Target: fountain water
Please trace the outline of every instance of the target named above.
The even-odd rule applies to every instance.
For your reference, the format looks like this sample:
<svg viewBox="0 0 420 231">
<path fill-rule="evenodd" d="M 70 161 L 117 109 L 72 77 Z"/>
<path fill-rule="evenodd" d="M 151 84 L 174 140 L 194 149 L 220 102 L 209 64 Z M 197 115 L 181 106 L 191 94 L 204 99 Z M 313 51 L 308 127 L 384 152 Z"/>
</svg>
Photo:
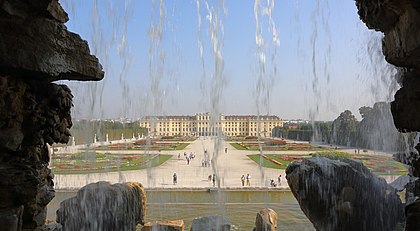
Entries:
<svg viewBox="0 0 420 231">
<path fill-rule="evenodd" d="M 224 70 L 224 58 L 223 54 L 224 36 L 223 16 L 225 16 L 227 11 L 222 0 L 217 4 L 212 1 L 204 1 L 196 0 L 198 23 L 197 33 L 200 59 L 202 67 L 202 80 L 200 86 L 204 93 L 203 98 L 209 97 L 208 107 L 211 117 L 210 130 L 218 130 L 218 119 L 221 114 L 221 104 L 227 80 Z M 278 32 L 272 14 L 274 7 L 274 0 L 265 2 L 254 0 L 254 6 L 256 55 L 258 62 L 258 67 L 255 93 L 257 113 L 259 118 L 259 123 L 263 122 L 260 118 L 265 113 L 269 113 L 271 93 L 271 87 L 277 74 L 277 48 L 280 44 Z M 117 18 L 114 22 L 114 35 L 109 42 L 100 27 L 100 6 L 96 0 L 93 4 L 93 13 L 92 22 L 94 34 L 94 51 L 101 59 L 105 66 L 106 72 L 113 73 L 113 69 L 108 67 L 108 56 L 111 52 L 111 47 L 117 44 L 121 61 L 121 67 L 117 73 L 120 78 L 122 95 L 124 102 L 122 109 L 123 116 L 127 115 L 133 105 L 130 94 L 131 88 L 124 79 L 129 71 L 130 59 L 127 45 L 128 19 L 131 14 L 131 1 L 125 1 L 124 6 L 109 4 L 109 13 Z M 163 42 L 164 41 L 167 16 L 165 2 L 161 0 L 158 2 L 153 0 L 153 5 L 149 35 L 150 42 L 149 46 L 148 75 L 150 79 L 150 95 L 146 96 L 146 101 L 142 106 L 146 107 L 151 100 L 151 114 L 156 115 L 164 113 L 164 100 L 168 95 L 166 91 L 162 86 L 162 80 L 166 75 L 167 54 Z M 325 100 L 329 105 L 328 96 L 320 95 L 323 88 L 321 76 L 325 76 L 327 84 L 331 77 L 329 68 L 331 60 L 331 46 L 328 46 L 320 60 L 318 56 L 319 30 L 321 24 L 324 28 L 328 39 L 330 34 L 327 15 L 329 14 L 328 1 L 321 7 L 322 2 L 317 0 L 313 13 L 313 29 L 311 39 L 312 80 L 311 84 L 314 107 L 309 110 L 311 121 L 315 120 L 320 110 L 320 106 Z M 90 113 L 103 110 L 103 99 L 104 85 L 100 84 L 89 87 Z M 212 170 L 217 176 L 217 187 L 223 186 L 223 176 L 228 172 L 221 172 L 217 166 L 221 148 L 221 135 L 219 132 L 214 143 L 214 152 Z M 204 29 L 201 13 L 204 9 L 208 29 L 211 60 L 206 59 L 206 43 L 202 35 Z M 149 169 L 147 175 L 147 187 L 156 187 L 158 178 Z M 264 39 L 263 22 L 265 15 L 267 20 L 269 39 Z M 260 165 L 260 182 L 265 182 L 265 177 L 263 169 Z M 323 69 L 317 68 L 321 59 L 323 63 Z M 118 181 L 125 181 L 122 172 Z M 222 205 L 223 199 L 221 193 L 218 202 Z M 258 135 L 262 132 L 258 124 Z M 206 68 L 209 63 L 214 68 Z M 123 12 L 122 17 L 117 13 L 113 12 Z M 263 153 L 260 146 L 260 159 Z M 208 76 L 211 83 L 207 84 L 207 80 Z M 122 24 L 119 18 L 123 18 Z M 86 182 L 91 181 L 87 177 Z M 375 95 L 377 90 L 372 91 Z M 150 144 L 150 138 L 147 142 Z"/>
</svg>

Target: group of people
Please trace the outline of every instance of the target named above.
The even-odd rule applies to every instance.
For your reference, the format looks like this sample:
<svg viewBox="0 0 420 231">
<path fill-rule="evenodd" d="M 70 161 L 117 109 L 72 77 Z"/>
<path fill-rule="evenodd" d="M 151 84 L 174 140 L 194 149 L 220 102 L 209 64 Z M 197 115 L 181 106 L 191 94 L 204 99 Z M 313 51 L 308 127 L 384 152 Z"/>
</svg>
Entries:
<svg viewBox="0 0 420 231">
<path fill-rule="evenodd" d="M 188 154 L 189 153 L 184 152 L 184 156 L 187 162 L 187 165 L 191 164 L 190 163 L 195 157 L 196 156 L 195 153 L 192 152 Z M 180 158 L 180 154 L 178 154 L 178 159 Z"/>
<path fill-rule="evenodd" d="M 246 175 L 247 176 L 243 175 L 241 176 L 241 180 L 242 186 L 245 186 L 245 180 L 246 182 L 246 186 L 251 186 L 251 177 L 249 173 Z"/>
<path fill-rule="evenodd" d="M 277 184 L 274 179 L 271 179 L 270 182 L 270 186 L 272 187 L 276 187 L 281 185 L 281 174 L 280 174 L 277 179 Z"/>
<path fill-rule="evenodd" d="M 246 176 L 244 175 L 241 176 L 241 182 L 242 186 L 251 186 L 251 177 L 249 173 Z M 277 179 L 277 184 L 274 179 L 271 179 L 270 182 L 270 186 L 272 187 L 276 187 L 281 185 L 281 176 L 282 178 L 281 174 L 280 174 Z"/>
<path fill-rule="evenodd" d="M 210 167 L 210 160 L 202 160 L 201 166 L 204 167 Z"/>
<path fill-rule="evenodd" d="M 208 181 L 212 181 L 213 183 L 213 187 L 215 187 L 216 183 L 216 175 L 214 174 L 208 176 Z"/>
</svg>

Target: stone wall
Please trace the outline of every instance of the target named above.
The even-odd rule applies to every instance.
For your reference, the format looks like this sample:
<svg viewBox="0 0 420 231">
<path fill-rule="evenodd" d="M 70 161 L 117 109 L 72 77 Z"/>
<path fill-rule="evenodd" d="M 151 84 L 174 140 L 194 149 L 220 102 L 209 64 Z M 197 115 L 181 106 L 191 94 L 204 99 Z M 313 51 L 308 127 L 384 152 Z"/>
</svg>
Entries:
<svg viewBox="0 0 420 231">
<path fill-rule="evenodd" d="M 0 58 L 0 177 L 0 224 L 3 230 L 40 230 L 44 229 L 46 214 L 46 206 L 54 196 L 53 181 L 53 176 L 48 166 L 50 162 L 47 144 L 60 143 L 67 143 L 70 135 L 69 129 L 72 125 L 70 111 L 72 104 L 72 95 L 68 86 L 52 83 L 52 81 L 64 79 L 77 80 L 101 80 L 104 74 L 98 60 L 90 54 L 87 43 L 76 34 L 68 32 L 64 24 L 68 19 L 67 15 L 61 7 L 57 0 L 0 0 Z"/>
</svg>

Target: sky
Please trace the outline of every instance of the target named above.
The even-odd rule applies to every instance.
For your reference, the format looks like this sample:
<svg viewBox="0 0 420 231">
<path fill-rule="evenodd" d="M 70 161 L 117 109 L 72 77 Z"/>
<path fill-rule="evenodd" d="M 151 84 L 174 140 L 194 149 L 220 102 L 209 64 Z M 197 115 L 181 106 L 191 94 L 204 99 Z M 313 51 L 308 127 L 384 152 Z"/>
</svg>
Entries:
<svg viewBox="0 0 420 231">
<path fill-rule="evenodd" d="M 66 24 L 69 30 L 78 34 L 88 42 L 92 53 L 97 55 L 105 71 L 105 79 L 99 82 L 61 81 L 71 87 L 74 97 L 74 107 L 72 111 L 73 118 L 95 118 L 106 119 L 126 117 L 137 118 L 147 115 L 192 115 L 196 113 L 209 111 L 229 115 L 270 114 L 286 119 L 332 120 L 345 110 L 350 110 L 360 119 L 358 108 L 371 105 L 378 101 L 391 101 L 393 94 L 398 87 L 392 79 L 393 69 L 385 64 L 380 48 L 381 34 L 367 29 L 360 20 L 353 0 L 285 0 L 279 1 L 259 0 L 130 0 L 101 1 L 85 0 L 59 0 L 71 18 Z"/>
</svg>

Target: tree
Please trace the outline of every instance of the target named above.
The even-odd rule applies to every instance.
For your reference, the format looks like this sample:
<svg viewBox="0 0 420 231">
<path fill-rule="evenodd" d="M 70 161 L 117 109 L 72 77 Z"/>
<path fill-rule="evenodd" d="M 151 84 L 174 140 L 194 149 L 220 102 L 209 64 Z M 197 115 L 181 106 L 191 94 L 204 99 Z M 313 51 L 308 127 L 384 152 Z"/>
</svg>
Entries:
<svg viewBox="0 0 420 231">
<path fill-rule="evenodd" d="M 373 105 L 373 108 L 369 107 L 361 107 L 359 111 L 363 118 L 360 124 L 358 131 L 359 142 L 359 146 L 371 149 L 380 150 L 394 151 L 400 149 L 399 146 L 401 147 L 400 134 L 397 130 L 394 125 L 389 103 L 385 102 L 378 102 Z"/>
<path fill-rule="evenodd" d="M 324 122 L 320 121 L 314 123 L 314 131 L 315 129 L 314 136 L 314 141 L 329 143 L 333 142 L 332 137 L 332 121 L 330 121 Z"/>
<path fill-rule="evenodd" d="M 359 107 L 359 112 L 362 118 L 363 119 L 369 116 L 371 113 L 373 109 L 372 107 L 364 106 L 360 108 Z"/>
<path fill-rule="evenodd" d="M 335 143 L 339 145 L 345 145 L 350 146 L 355 145 L 356 135 L 358 125 L 358 121 L 357 120 L 350 110 L 346 110 L 340 114 L 333 122 L 332 127 L 332 136 L 334 143 Z"/>
</svg>

